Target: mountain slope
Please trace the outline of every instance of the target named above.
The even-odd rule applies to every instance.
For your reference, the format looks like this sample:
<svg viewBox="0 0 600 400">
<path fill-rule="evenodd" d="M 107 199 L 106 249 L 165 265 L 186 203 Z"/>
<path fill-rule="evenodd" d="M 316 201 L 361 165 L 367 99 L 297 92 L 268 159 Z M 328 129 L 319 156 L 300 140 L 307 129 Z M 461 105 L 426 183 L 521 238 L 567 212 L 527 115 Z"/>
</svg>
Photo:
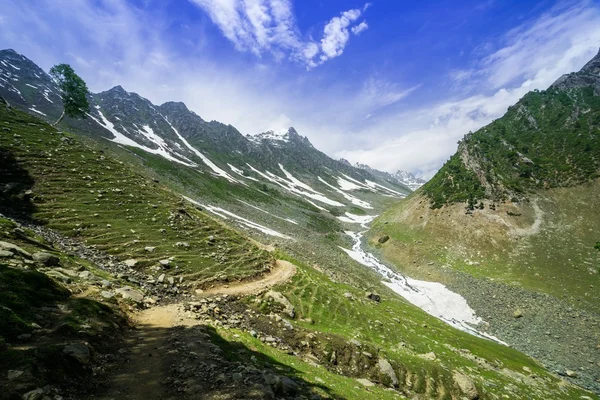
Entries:
<svg viewBox="0 0 600 400">
<path fill-rule="evenodd" d="M 416 192 L 380 216 L 371 229 L 370 240 L 387 259 L 408 275 L 443 282 L 464 296 L 480 315 L 487 315 L 491 332 L 525 352 L 539 358 L 558 371 L 568 369 L 580 371 L 579 381 L 599 391 L 600 364 L 582 362 L 586 355 L 598 355 L 596 326 L 600 323 L 600 307 L 597 300 L 600 295 L 600 254 L 593 246 L 600 236 L 600 214 L 596 211 L 600 194 L 600 80 L 600 53 L 580 71 L 562 76 L 548 90 L 529 92 L 501 118 L 476 132 L 467 134 L 460 144 L 458 150 L 431 180 Z M 383 244 L 376 242 L 384 234 L 391 238 Z"/>
</svg>

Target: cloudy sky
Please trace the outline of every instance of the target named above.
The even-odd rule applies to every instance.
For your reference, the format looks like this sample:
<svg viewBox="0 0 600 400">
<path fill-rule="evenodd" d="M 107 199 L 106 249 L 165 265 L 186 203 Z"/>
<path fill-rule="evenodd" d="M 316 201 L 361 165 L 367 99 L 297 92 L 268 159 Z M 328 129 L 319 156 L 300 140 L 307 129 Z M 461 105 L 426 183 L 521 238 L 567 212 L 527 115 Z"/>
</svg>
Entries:
<svg viewBox="0 0 600 400">
<path fill-rule="evenodd" d="M 96 93 L 118 84 L 159 104 L 169 100 L 183 101 L 205 119 L 234 124 L 244 135 L 293 126 L 303 135 L 308 136 L 315 146 L 335 158 L 341 157 L 392 172 L 400 168 L 429 178 L 456 149 L 456 142 L 467 132 L 478 128 L 497 118 L 529 90 L 547 88 L 559 75 L 581 68 L 600 48 L 600 1 L 457 0 L 432 0 L 419 2 L 399 0 L 174 0 L 2 0 L 0 11 L 0 48 L 13 48 L 47 70 L 58 62 L 69 62 Z"/>
</svg>

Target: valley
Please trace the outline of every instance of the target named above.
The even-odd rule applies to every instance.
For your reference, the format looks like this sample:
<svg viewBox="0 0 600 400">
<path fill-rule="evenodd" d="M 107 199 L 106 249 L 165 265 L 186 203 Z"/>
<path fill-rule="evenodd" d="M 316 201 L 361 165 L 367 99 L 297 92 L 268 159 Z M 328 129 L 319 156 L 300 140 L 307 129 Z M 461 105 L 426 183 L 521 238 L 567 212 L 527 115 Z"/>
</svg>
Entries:
<svg viewBox="0 0 600 400">
<path fill-rule="evenodd" d="M 244 137 L 234 126 L 203 119 L 181 103 L 154 104 L 120 86 L 88 96 L 91 107 L 86 119 L 65 118 L 57 127 L 50 126 L 63 112 L 57 86 L 39 66 L 11 49 L 0 51 L 0 251 L 0 305 L 4 323 L 0 325 L 0 388 L 7 399 L 79 398 L 102 399 L 236 398 L 309 399 L 596 399 L 600 390 L 598 280 L 599 253 L 592 246 L 600 222 L 594 210 L 600 187 L 586 157 L 572 159 L 569 179 L 548 178 L 548 162 L 529 171 L 532 183 L 520 192 L 499 155 L 486 158 L 488 139 L 472 135 L 459 150 L 473 158 L 455 156 L 428 184 L 401 170 L 394 175 L 326 156 L 293 128 Z M 597 95 L 585 88 L 573 88 L 573 98 L 588 107 L 575 128 L 591 135 L 576 146 L 589 146 L 594 162 L 597 149 Z M 532 112 L 540 127 L 545 117 Z M 506 123 L 517 130 L 519 118 Z"/>
</svg>

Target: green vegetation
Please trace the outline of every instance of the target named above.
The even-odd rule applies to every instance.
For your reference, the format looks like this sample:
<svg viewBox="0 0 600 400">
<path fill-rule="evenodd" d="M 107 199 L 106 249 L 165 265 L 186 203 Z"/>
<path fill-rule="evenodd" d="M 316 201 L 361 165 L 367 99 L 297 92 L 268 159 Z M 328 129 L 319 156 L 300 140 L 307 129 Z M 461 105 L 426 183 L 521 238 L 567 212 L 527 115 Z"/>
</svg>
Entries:
<svg viewBox="0 0 600 400">
<path fill-rule="evenodd" d="M 523 199 L 531 190 L 573 186 L 599 177 L 600 163 L 600 96 L 595 95 L 592 87 L 561 91 L 552 88 L 546 91 L 534 91 L 527 94 L 501 118 L 474 133 L 467 134 L 460 144 L 459 150 L 423 188 L 423 192 L 429 197 L 434 208 L 458 202 L 468 202 L 472 205 L 477 200 L 486 198 L 494 200 Z M 469 159 L 469 166 L 464 165 L 465 157 Z M 478 170 L 476 175 L 473 169 L 475 165 Z"/>
<path fill-rule="evenodd" d="M 269 255 L 252 244 L 240 234 L 225 227 L 153 180 L 133 171 L 130 165 L 113 158 L 102 150 L 71 136 L 61 134 L 47 124 L 27 114 L 0 106 L 0 118 L 4 134 L 0 136 L 0 182 L 7 190 L 0 191 L 0 204 L 25 218 L 29 218 L 112 254 L 123 260 L 132 258 L 138 260 L 138 268 L 154 268 L 160 260 L 172 258 L 170 274 L 183 276 L 187 280 L 197 281 L 201 285 L 215 279 L 234 280 L 257 275 L 269 268 L 271 261 Z"/>
</svg>

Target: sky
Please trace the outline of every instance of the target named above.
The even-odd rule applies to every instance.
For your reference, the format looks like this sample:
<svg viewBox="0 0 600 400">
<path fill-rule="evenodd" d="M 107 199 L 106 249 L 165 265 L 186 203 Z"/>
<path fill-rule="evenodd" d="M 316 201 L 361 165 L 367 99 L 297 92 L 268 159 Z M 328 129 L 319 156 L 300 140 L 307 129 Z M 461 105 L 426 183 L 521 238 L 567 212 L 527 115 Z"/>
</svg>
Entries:
<svg viewBox="0 0 600 400">
<path fill-rule="evenodd" d="M 600 1 L 456 0 L 428 0 L 419 2 L 399 0 L 153 0 L 3 0 L 0 9 L 0 48 L 11 48 L 31 59 L 45 70 L 60 62 L 70 63 L 94 93 L 119 85 L 158 104 L 168 101 L 181 101 L 206 120 L 216 120 L 233 125 L 244 135 L 293 127 L 329 156 L 362 163 L 390 172 L 402 169 L 429 179 L 456 150 L 458 141 L 469 131 L 474 131 L 500 116 L 529 90 L 546 88 L 562 74 L 580 69 L 600 49 Z"/>
</svg>

